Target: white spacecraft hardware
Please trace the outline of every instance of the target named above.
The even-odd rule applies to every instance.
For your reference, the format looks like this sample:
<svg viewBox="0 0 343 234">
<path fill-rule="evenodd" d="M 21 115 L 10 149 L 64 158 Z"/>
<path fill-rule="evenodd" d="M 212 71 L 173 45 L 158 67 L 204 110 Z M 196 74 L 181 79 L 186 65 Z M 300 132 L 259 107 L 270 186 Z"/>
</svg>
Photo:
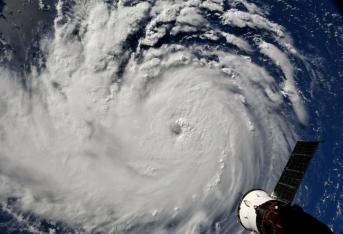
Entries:
<svg viewBox="0 0 343 234">
<path fill-rule="evenodd" d="M 270 234 L 300 234 L 305 233 L 330 234 L 334 233 L 328 227 L 312 216 L 303 211 L 301 207 L 291 204 L 294 198 L 304 176 L 310 162 L 317 148 L 319 141 L 298 141 L 282 174 L 271 196 L 263 190 L 255 189 L 248 192 L 244 195 L 238 208 L 238 220 L 245 229 L 253 233 Z"/>
</svg>

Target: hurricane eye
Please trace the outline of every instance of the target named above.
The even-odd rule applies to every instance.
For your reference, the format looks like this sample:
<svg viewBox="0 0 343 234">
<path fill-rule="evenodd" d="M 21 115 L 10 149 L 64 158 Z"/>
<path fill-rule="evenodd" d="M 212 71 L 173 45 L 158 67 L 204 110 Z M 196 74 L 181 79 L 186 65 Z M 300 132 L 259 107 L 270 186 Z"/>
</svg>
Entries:
<svg viewBox="0 0 343 234">
<path fill-rule="evenodd" d="M 182 128 L 180 124 L 178 123 L 172 123 L 170 126 L 170 130 L 172 134 L 176 135 L 180 135 L 182 132 Z"/>
</svg>

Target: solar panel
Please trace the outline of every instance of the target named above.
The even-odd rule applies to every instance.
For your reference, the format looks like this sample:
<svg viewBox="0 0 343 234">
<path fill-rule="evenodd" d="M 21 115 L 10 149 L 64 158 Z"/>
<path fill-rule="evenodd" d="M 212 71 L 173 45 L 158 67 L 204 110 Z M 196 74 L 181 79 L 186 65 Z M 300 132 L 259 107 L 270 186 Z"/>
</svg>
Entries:
<svg viewBox="0 0 343 234">
<path fill-rule="evenodd" d="M 272 196 L 287 203 L 291 203 L 306 172 L 308 166 L 317 148 L 319 141 L 298 141 L 282 174 L 272 194 Z"/>
</svg>

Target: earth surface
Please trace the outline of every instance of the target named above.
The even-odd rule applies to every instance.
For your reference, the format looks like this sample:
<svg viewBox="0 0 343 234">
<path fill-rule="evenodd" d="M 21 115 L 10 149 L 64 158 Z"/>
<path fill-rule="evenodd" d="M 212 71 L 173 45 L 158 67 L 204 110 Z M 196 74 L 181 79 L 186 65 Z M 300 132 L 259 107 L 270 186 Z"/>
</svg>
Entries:
<svg viewBox="0 0 343 234">
<path fill-rule="evenodd" d="M 236 221 L 237 203 L 241 195 L 251 188 L 258 187 L 271 192 L 296 140 L 323 140 L 309 168 L 295 200 L 304 210 L 325 223 L 337 234 L 343 233 L 343 93 L 343 14 L 332 1 L 267 0 L 157 1 L 122 0 L 84 1 L 0 0 L 0 79 L 7 81 L 0 84 L 0 186 L 0 233 L 245 233 Z M 264 94 L 254 93 L 253 89 L 270 90 Z M 222 77 L 230 81 L 212 80 L 207 77 Z M 229 155 L 218 158 L 217 153 L 224 151 Z M 232 126 L 226 131 L 220 132 L 228 125 Z"/>
</svg>

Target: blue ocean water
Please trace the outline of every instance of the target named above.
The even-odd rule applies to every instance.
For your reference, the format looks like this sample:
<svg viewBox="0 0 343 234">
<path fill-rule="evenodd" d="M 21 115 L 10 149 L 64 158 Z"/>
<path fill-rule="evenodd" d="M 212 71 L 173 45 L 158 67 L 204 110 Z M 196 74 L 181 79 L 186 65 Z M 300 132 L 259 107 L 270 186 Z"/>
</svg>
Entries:
<svg viewBox="0 0 343 234">
<path fill-rule="evenodd" d="M 305 210 L 331 227 L 335 233 L 343 233 L 343 160 L 343 133 L 341 129 L 343 125 L 343 73 L 342 69 L 343 59 L 343 17 L 332 1 L 314 1 L 279 1 L 271 6 L 271 18 L 286 27 L 294 39 L 294 44 L 308 57 L 314 59 L 309 63 L 319 72 L 315 75 L 316 79 L 310 83 L 306 82 L 306 77 L 298 77 L 298 82 L 302 83 L 302 90 L 308 101 L 309 111 L 311 115 L 310 126 L 304 129 L 303 138 L 311 140 L 323 140 L 323 141 L 308 170 L 295 202 L 300 204 Z"/>
<path fill-rule="evenodd" d="M 308 79 L 309 75 L 299 69 L 296 76 L 302 92 L 306 98 L 310 119 L 310 126 L 302 127 L 303 139 L 318 140 L 323 140 L 318 152 L 313 160 L 297 197 L 296 202 L 308 212 L 330 226 L 336 233 L 341 233 L 343 229 L 343 174 L 343 134 L 341 130 L 343 123 L 343 72 L 341 67 L 343 63 L 343 18 L 341 14 L 332 2 L 315 0 L 303 1 L 285 1 L 253 1 L 258 5 L 267 8 L 270 13 L 269 19 L 284 26 L 294 39 L 295 46 L 303 53 L 305 57 L 310 58 L 309 62 L 316 72 L 314 80 Z M 19 221 L 11 214 L 0 207 L 0 229 L 5 233 L 31 233 L 28 227 L 24 223 Z M 25 215 L 27 223 L 36 223 L 35 225 L 41 232 L 47 232 L 52 229 L 59 233 L 72 233 L 77 231 L 67 227 L 63 224 L 47 220 L 41 220 L 29 214 Z M 10 199 L 7 205 L 15 204 L 15 200 Z"/>
</svg>

